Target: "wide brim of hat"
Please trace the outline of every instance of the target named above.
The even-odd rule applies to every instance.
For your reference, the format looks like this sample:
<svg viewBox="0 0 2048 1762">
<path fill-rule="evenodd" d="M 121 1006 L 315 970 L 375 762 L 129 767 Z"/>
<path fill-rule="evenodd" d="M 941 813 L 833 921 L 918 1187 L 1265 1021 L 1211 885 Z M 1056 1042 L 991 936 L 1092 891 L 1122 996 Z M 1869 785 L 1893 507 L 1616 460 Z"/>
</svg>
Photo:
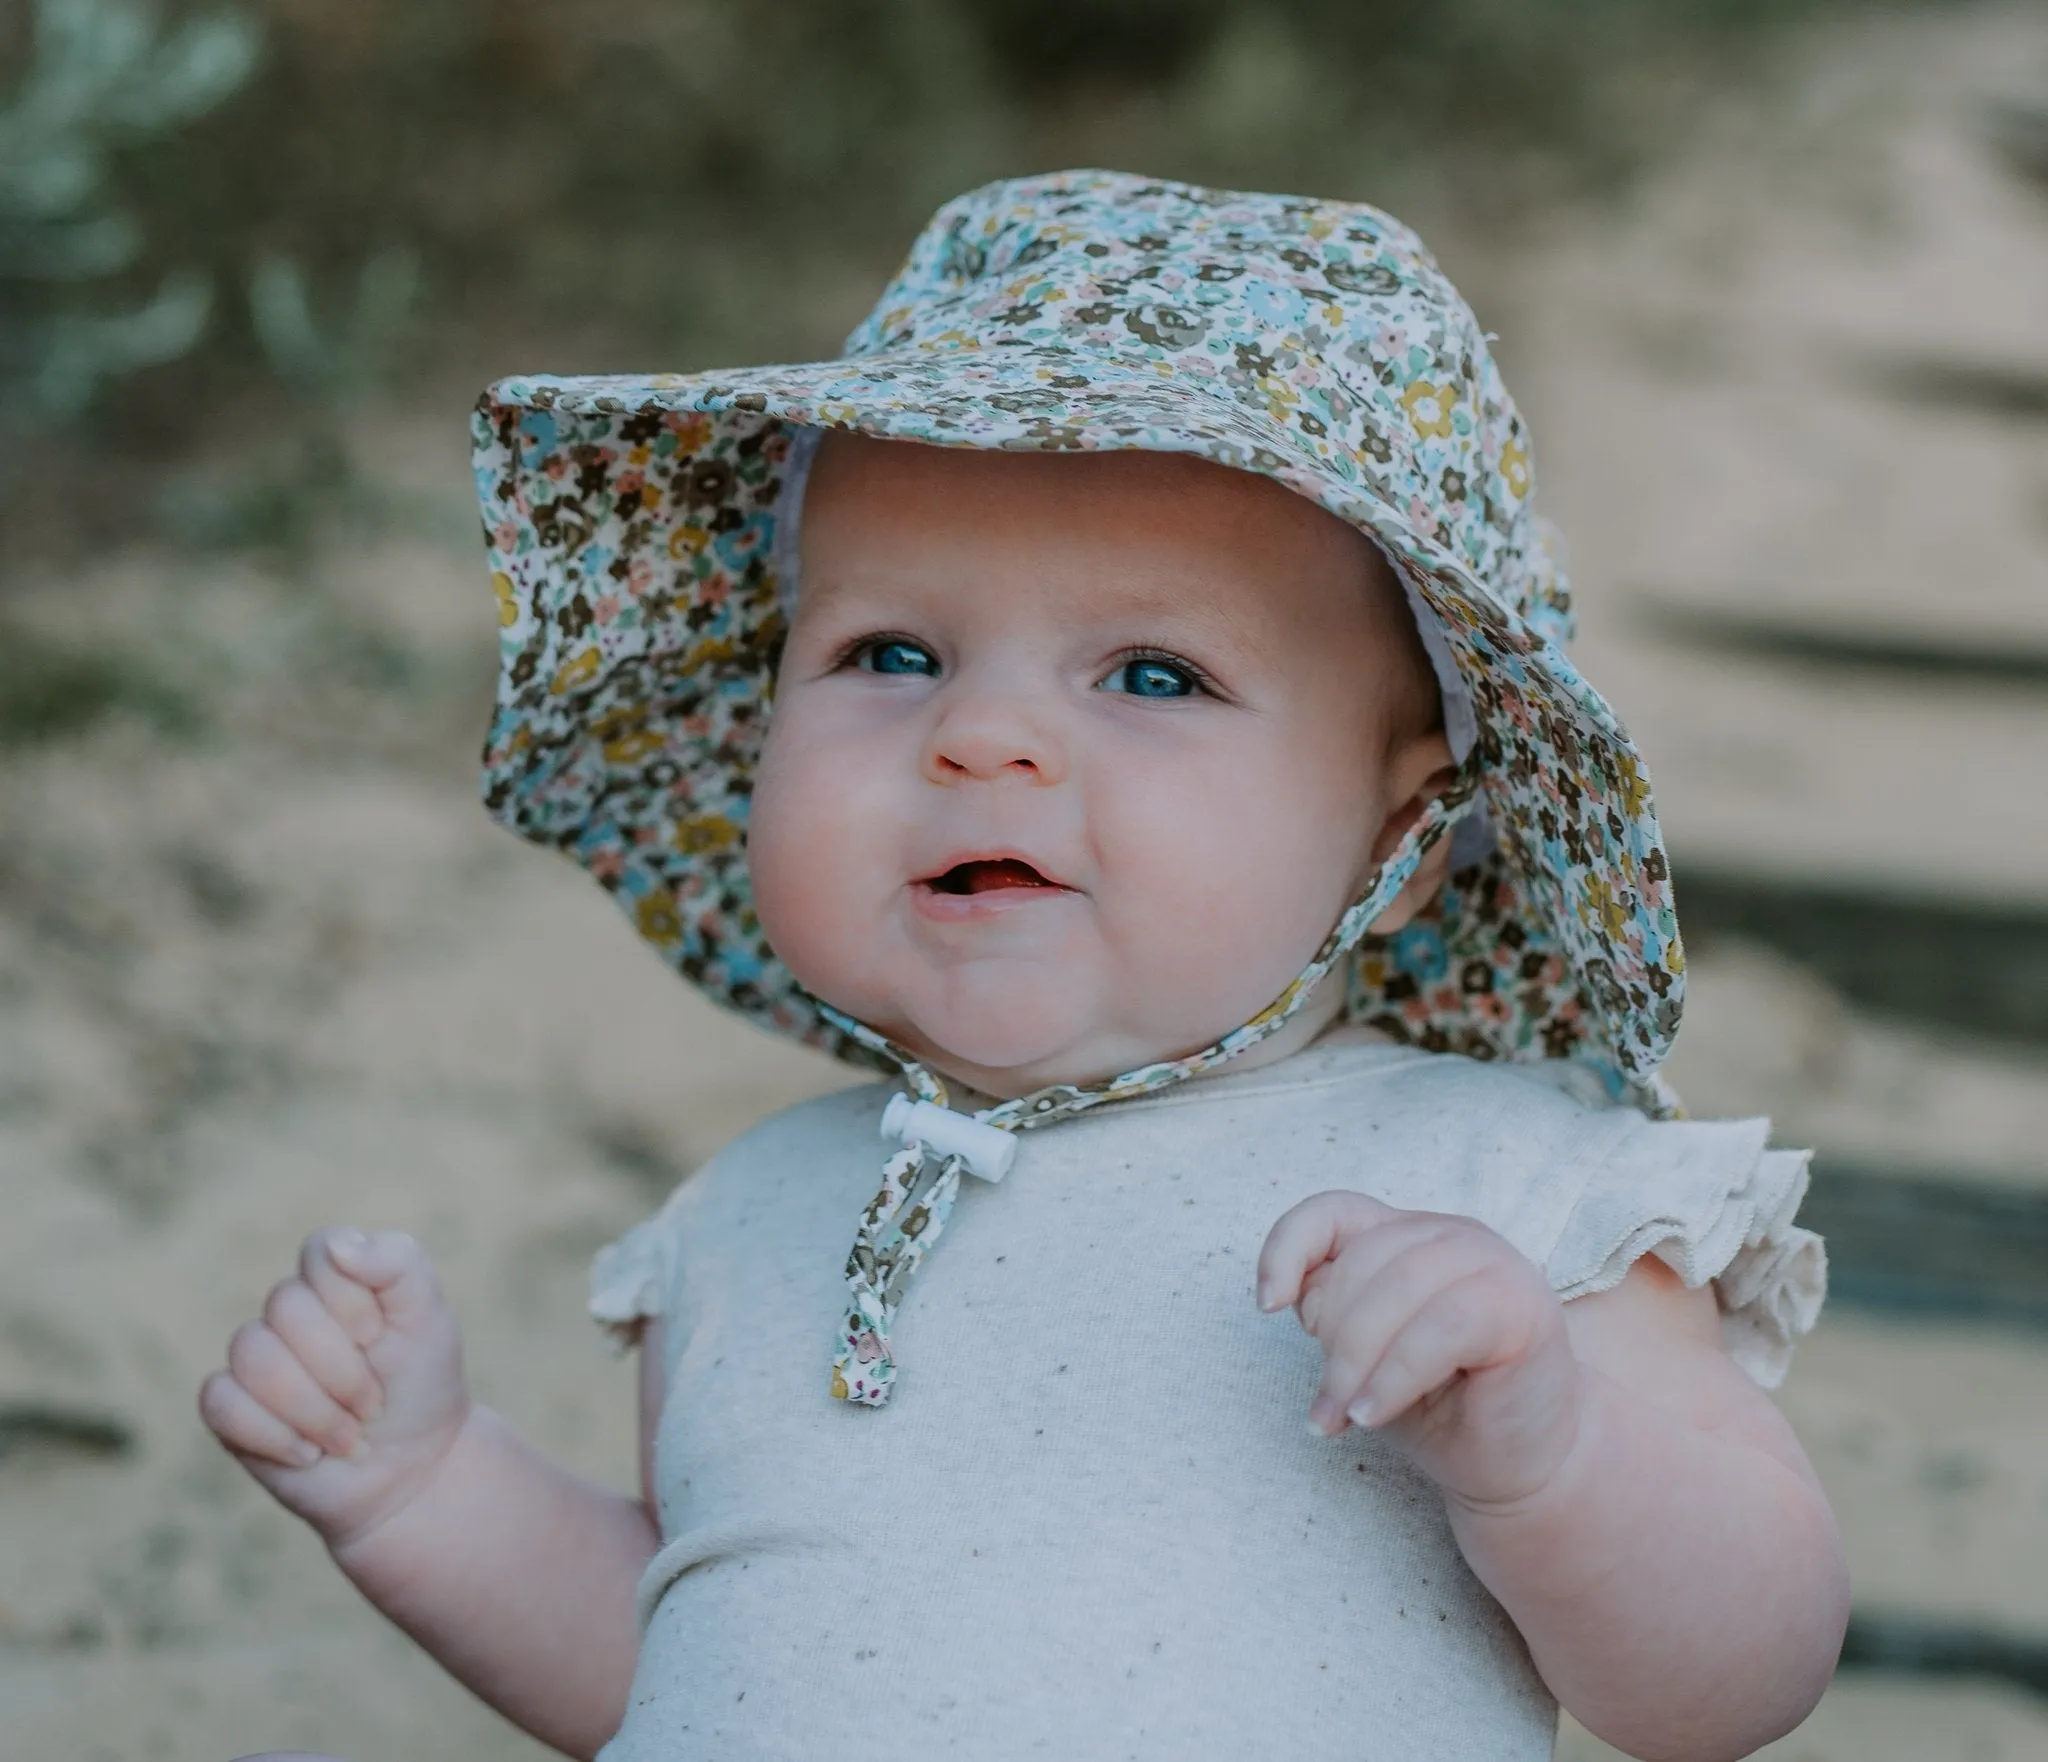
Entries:
<svg viewBox="0 0 2048 1762">
<path fill-rule="evenodd" d="M 477 481 L 499 594 L 503 664 L 484 780 L 492 812 L 521 835 L 575 855 L 619 898 L 642 932 L 709 995 L 765 1026 L 861 1062 L 762 941 L 744 868 L 745 817 L 783 630 L 773 537 L 790 426 L 821 426 L 934 445 L 1041 452 L 1140 449 L 1193 455 L 1272 478 L 1365 531 L 1419 590 L 1470 690 L 1479 731 L 1474 756 L 1498 850 L 1427 922 L 1362 954 L 1352 1013 L 1423 1043 L 1494 1058 L 1572 1057 L 1596 1067 L 1617 1094 L 1649 1081 L 1676 1031 L 1684 972 L 1665 856 L 1645 773 L 1624 728 L 1557 646 L 1445 544 L 1427 506 L 1397 504 L 1378 483 L 1373 461 L 1305 433 L 1282 403 L 1262 409 L 1158 363 L 1079 353 L 1065 346 L 979 346 L 966 337 L 836 360 L 679 375 L 509 378 L 485 393 L 475 419 Z"/>
</svg>

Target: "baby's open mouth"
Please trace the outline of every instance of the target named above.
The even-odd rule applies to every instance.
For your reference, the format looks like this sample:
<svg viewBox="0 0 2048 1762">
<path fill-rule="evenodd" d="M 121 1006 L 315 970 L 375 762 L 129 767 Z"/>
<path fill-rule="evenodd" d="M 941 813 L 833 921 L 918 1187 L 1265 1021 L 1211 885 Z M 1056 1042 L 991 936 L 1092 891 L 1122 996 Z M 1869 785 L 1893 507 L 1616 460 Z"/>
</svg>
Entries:
<svg viewBox="0 0 2048 1762">
<path fill-rule="evenodd" d="M 1048 878 L 1022 859 L 980 859 L 958 863 L 944 872 L 926 879 L 922 884 L 935 892 L 956 895 L 970 895 L 1006 889 L 1033 888 L 1064 890 L 1061 884 Z"/>
</svg>

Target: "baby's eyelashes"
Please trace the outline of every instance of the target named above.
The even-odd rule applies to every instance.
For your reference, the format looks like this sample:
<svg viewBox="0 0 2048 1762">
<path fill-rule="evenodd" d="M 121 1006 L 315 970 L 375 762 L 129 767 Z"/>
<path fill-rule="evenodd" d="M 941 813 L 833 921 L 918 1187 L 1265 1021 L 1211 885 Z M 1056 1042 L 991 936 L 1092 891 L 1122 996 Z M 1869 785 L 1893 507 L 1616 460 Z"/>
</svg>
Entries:
<svg viewBox="0 0 2048 1762">
<path fill-rule="evenodd" d="M 1183 698 L 1201 694 L 1206 690 L 1206 679 L 1191 664 L 1167 655 L 1141 655 L 1124 660 L 1101 683 L 1099 688 L 1142 698 L 1159 699 Z"/>
<path fill-rule="evenodd" d="M 923 644 L 904 636 L 866 637 L 849 650 L 842 664 L 851 664 L 861 670 L 887 676 L 912 676 L 935 677 L 941 669 L 935 655 Z"/>
<path fill-rule="evenodd" d="M 1205 669 L 1177 653 L 1143 646 L 1123 649 L 1101 664 L 1107 669 L 1094 679 L 1095 690 L 1151 701 L 1181 700 L 1198 697 L 1229 698 Z M 958 670 L 941 661 L 931 644 L 905 633 L 884 631 L 867 633 L 843 645 L 835 654 L 829 672 L 853 671 L 894 679 L 938 679 Z"/>
</svg>

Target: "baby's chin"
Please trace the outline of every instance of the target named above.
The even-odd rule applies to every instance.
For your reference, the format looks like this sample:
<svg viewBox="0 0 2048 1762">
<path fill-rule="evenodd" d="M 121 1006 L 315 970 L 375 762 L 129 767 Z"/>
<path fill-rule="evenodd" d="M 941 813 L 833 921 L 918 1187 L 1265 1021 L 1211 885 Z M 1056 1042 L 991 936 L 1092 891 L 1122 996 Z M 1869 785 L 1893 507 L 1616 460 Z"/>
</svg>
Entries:
<svg viewBox="0 0 2048 1762">
<path fill-rule="evenodd" d="M 1200 1051 L 1239 1023 L 1235 1017 L 1223 1027 L 1109 1023 L 1076 1016 L 1069 1007 L 1038 1010 L 1013 996 L 1006 1004 L 984 1008 L 954 1008 L 899 1015 L 890 1035 L 937 1071 L 985 1096 L 1007 1100 L 1055 1085 L 1092 1086 L 1133 1070 Z"/>
<path fill-rule="evenodd" d="M 1123 1061 L 1111 1050 L 1094 1050 L 1054 1036 L 1038 1037 L 1016 1033 L 1015 1024 L 999 1024 L 981 1032 L 958 1028 L 938 1037 L 913 1025 L 900 1028 L 891 1036 L 940 1074 L 980 1095 L 996 1099 L 1012 1099 L 1055 1084 L 1084 1085 L 1104 1081 L 1149 1060 L 1142 1056 Z"/>
<path fill-rule="evenodd" d="M 1256 1013 L 1256 1007 L 1188 1012 L 1188 1021 L 1110 1022 L 1076 1013 L 1071 989 L 1033 998 L 1018 986 L 1000 1000 L 973 1004 L 954 997 L 943 1007 L 915 1010 L 877 1005 L 874 1013 L 848 1011 L 883 1031 L 933 1069 L 982 1096 L 1009 1100 L 1054 1085 L 1090 1086 L 1150 1066 L 1203 1052 Z M 1342 986 L 1328 983 L 1280 1030 L 1230 1063 L 1234 1071 L 1271 1063 L 1307 1046 L 1341 1014 Z"/>
<path fill-rule="evenodd" d="M 966 1106 L 968 1097 L 990 1102 L 1017 1099 L 1054 1087 L 1088 1088 L 1106 1082 L 1130 1069 L 1155 1061 L 1147 1059 L 1115 1062 L 1070 1060 L 1057 1057 L 1031 1063 L 995 1066 L 978 1064 L 949 1054 L 936 1046 L 920 1052 L 920 1060 L 956 1087 L 955 1105 Z"/>
<path fill-rule="evenodd" d="M 1040 1012 L 1013 998 L 1001 1006 L 879 1013 L 862 1017 L 944 1076 L 985 1096 L 1006 1100 L 1057 1084 L 1091 1085 L 1188 1049 L 1161 1036 L 1150 1036 L 1074 1018 L 1070 1011 Z"/>
</svg>

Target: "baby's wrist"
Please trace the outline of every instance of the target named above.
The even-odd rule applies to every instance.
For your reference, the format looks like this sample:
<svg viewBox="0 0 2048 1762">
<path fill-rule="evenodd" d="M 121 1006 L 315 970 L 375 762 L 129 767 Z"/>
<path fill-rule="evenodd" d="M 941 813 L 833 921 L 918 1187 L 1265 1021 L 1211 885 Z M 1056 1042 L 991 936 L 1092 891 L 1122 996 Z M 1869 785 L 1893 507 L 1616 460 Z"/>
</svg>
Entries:
<svg viewBox="0 0 2048 1762">
<path fill-rule="evenodd" d="M 1586 1367 L 1566 1348 L 1552 1364 L 1525 1366 L 1526 1388 L 1486 1413 L 1467 1408 L 1467 1426 L 1479 1421 L 1487 1430 L 1470 1432 L 1451 1447 L 1428 1452 L 1437 1460 L 1424 1462 L 1454 1517 L 1462 1514 L 1476 1521 L 1518 1520 L 1569 1497 L 1599 1426 Z"/>
<path fill-rule="evenodd" d="M 1458 1485 L 1455 1477 L 1439 1480 L 1439 1487 L 1454 1524 L 1519 1525 L 1541 1520 L 1546 1513 L 1575 1506 L 1598 1455 L 1604 1424 L 1596 1377 L 1573 1356 L 1560 1398 L 1551 1421 L 1520 1445 L 1521 1471 L 1510 1477 L 1495 1477 L 1491 1484 Z"/>
<path fill-rule="evenodd" d="M 366 1509 L 320 1530 L 321 1538 L 330 1554 L 351 1578 L 360 1578 L 359 1567 L 371 1565 L 386 1551 L 393 1531 L 414 1531 L 413 1514 L 438 1497 L 446 1485 L 463 1479 L 463 1462 L 474 1457 L 484 1441 L 476 1434 L 488 1423 L 486 1411 L 465 1396 L 460 1416 L 437 1449 L 416 1444 L 406 1446 L 404 1453 L 413 1457 L 380 1496 L 370 1501 Z"/>
</svg>

